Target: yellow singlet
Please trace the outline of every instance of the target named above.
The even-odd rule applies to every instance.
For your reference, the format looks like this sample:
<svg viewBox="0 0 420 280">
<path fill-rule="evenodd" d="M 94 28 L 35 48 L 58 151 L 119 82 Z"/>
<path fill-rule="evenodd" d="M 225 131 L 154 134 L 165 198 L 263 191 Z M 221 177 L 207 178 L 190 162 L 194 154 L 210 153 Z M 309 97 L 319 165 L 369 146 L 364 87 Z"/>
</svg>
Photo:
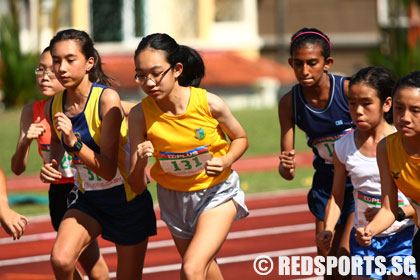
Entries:
<svg viewBox="0 0 420 280">
<path fill-rule="evenodd" d="M 207 92 L 203 89 L 191 87 L 191 91 L 189 103 L 185 113 L 178 115 L 170 115 L 163 113 L 156 103 L 150 96 L 142 100 L 142 105 L 145 117 L 147 130 L 147 138 L 154 145 L 156 162 L 151 169 L 151 177 L 155 180 L 162 186 L 169 189 L 179 191 L 195 191 L 205 189 L 224 181 L 228 178 L 231 172 L 231 167 L 227 168 L 222 174 L 216 177 L 210 177 L 206 175 L 204 168 L 205 162 L 213 157 L 220 157 L 226 155 L 229 148 L 229 144 L 222 129 L 216 119 L 212 117 L 208 104 L 207 97 Z"/>
<path fill-rule="evenodd" d="M 414 219 L 419 225 L 418 220 L 420 208 L 420 158 L 411 156 L 407 154 L 403 146 L 400 135 L 397 132 L 386 137 L 386 149 L 388 158 L 389 170 L 394 182 L 398 188 L 405 195 L 411 199 L 412 204 L 416 211 L 416 218 Z"/>
</svg>

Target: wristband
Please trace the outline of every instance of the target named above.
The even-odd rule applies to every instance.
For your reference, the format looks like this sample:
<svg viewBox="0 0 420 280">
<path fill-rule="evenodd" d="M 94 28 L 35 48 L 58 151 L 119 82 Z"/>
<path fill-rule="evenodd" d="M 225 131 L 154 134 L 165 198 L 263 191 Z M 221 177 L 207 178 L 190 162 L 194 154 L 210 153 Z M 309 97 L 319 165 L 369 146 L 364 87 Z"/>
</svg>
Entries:
<svg viewBox="0 0 420 280">
<path fill-rule="evenodd" d="M 67 147 L 66 151 L 69 152 L 79 152 L 81 149 L 83 145 L 83 142 L 82 141 L 78 139 L 76 143 L 75 143 L 73 147 Z"/>
<path fill-rule="evenodd" d="M 406 219 L 406 215 L 402 208 L 400 207 L 398 207 L 398 215 L 396 219 L 396 220 L 400 222 Z"/>
</svg>

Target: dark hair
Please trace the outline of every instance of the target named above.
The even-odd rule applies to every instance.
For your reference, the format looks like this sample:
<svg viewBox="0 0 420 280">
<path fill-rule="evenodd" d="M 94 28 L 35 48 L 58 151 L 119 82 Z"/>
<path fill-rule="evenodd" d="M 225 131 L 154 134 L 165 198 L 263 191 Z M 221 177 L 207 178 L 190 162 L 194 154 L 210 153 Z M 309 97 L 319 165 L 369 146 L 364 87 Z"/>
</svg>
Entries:
<svg viewBox="0 0 420 280">
<path fill-rule="evenodd" d="M 331 56 L 331 44 L 328 36 L 319 30 L 314 28 L 303 28 L 298 31 L 291 37 L 290 52 L 290 56 L 293 57 L 294 51 L 304 46 L 309 43 L 313 44 L 317 44 L 321 46 L 323 58 L 326 59 Z"/>
<path fill-rule="evenodd" d="M 416 88 L 420 89 L 420 71 L 414 71 L 409 74 L 398 79 L 393 90 L 392 95 L 394 96 L 397 91 L 402 88 L 413 87 L 411 88 Z"/>
<path fill-rule="evenodd" d="M 349 87 L 350 88 L 354 85 L 362 83 L 366 85 L 375 90 L 383 106 L 387 98 L 392 96 L 393 89 L 395 85 L 395 80 L 391 72 L 387 69 L 383 67 L 377 66 L 371 66 L 364 68 L 360 69 L 357 73 L 352 76 L 350 80 Z M 392 123 L 392 107 L 391 110 L 384 115 L 385 120 L 389 123 Z"/>
<path fill-rule="evenodd" d="M 87 33 L 83 31 L 72 29 L 67 29 L 58 32 L 51 40 L 50 43 L 51 52 L 57 42 L 68 40 L 73 40 L 77 41 L 80 46 L 81 51 L 86 59 L 93 57 L 94 59 L 94 63 L 93 67 L 89 72 L 89 80 L 94 83 L 99 83 L 108 87 L 112 86 L 111 80 L 113 80 L 105 74 L 102 69 L 102 65 L 100 55 L 94 47 L 93 41 Z"/>
<path fill-rule="evenodd" d="M 162 33 L 154 33 L 143 38 L 140 42 L 135 52 L 134 58 L 135 60 L 140 52 L 148 48 L 164 51 L 166 54 L 166 58 L 172 68 L 178 63 L 183 63 L 183 71 L 177 80 L 181 86 L 191 86 L 198 87 L 205 74 L 205 68 L 204 63 L 199 53 L 195 50 L 187 46 L 179 45 L 173 38 L 166 34 Z"/>
<path fill-rule="evenodd" d="M 44 54 L 46 52 L 51 51 L 51 50 L 50 46 L 47 46 L 42 52 L 41 54 Z"/>
</svg>

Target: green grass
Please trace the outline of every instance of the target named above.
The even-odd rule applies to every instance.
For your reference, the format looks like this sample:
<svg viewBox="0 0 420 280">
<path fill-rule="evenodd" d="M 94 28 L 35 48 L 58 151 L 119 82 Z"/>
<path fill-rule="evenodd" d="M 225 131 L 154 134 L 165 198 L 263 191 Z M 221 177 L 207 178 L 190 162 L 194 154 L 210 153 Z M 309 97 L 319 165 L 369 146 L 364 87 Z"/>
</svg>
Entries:
<svg viewBox="0 0 420 280">
<path fill-rule="evenodd" d="M 250 110 L 233 111 L 234 116 L 235 116 L 244 128 L 247 134 L 250 144 L 245 156 L 250 155 L 255 155 L 279 153 L 280 151 L 280 126 L 277 113 L 277 108 L 272 108 L 268 109 Z M 295 146 L 296 151 L 308 150 L 304 133 L 300 129 L 296 129 Z"/>
<path fill-rule="evenodd" d="M 0 113 L 0 133 L 1 131 L 0 144 L 1 149 L 0 158 L 0 166 L 8 177 L 14 174 L 11 170 L 11 159 L 16 150 L 16 146 L 19 135 L 20 127 L 20 118 L 21 108 L 14 108 L 16 109 L 7 110 L 4 112 Z M 25 174 L 38 174 L 42 165 L 42 160 L 38 153 L 38 149 L 36 141 L 33 141 L 30 150 L 27 162 L 27 166 Z"/>
<path fill-rule="evenodd" d="M 282 178 L 277 171 L 258 172 L 252 173 L 240 173 L 241 188 L 247 193 L 251 193 L 266 192 L 283 190 L 303 188 L 310 188 L 314 171 L 313 168 L 297 168 L 296 171 L 295 177 L 293 180 L 289 181 Z"/>
</svg>

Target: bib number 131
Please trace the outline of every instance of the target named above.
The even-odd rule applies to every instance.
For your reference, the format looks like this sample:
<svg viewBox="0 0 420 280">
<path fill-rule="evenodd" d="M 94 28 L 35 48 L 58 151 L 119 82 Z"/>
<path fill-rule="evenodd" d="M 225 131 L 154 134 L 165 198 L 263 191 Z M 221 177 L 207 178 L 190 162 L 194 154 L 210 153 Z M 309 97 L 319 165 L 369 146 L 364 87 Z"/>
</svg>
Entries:
<svg viewBox="0 0 420 280">
<path fill-rule="evenodd" d="M 159 161 L 163 170 L 167 173 L 174 175 L 181 176 L 188 176 L 196 174 L 200 172 L 204 169 L 205 162 L 211 159 L 211 156 L 207 149 L 203 149 L 199 150 L 195 150 L 184 153 L 174 153 L 161 155 Z"/>
<path fill-rule="evenodd" d="M 183 160 L 179 161 L 180 164 L 184 166 L 178 167 L 178 162 L 176 161 L 171 161 L 172 166 L 173 164 L 174 170 L 175 172 L 183 170 L 190 170 L 194 168 L 198 168 L 204 164 L 202 163 L 201 163 L 197 157 L 196 157 L 191 160 Z"/>
</svg>

